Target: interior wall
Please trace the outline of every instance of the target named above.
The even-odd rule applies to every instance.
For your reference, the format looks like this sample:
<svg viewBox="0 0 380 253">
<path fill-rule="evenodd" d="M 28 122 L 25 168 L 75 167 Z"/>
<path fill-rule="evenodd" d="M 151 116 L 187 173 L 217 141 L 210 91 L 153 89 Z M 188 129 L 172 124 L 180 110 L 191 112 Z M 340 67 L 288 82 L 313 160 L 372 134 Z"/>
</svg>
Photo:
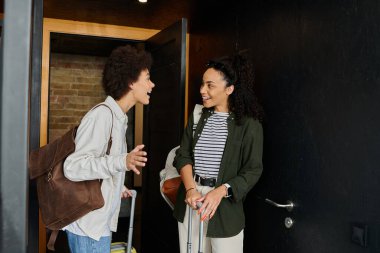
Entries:
<svg viewBox="0 0 380 253">
<path fill-rule="evenodd" d="M 49 106 L 49 142 L 53 141 L 57 138 L 61 136 L 71 128 L 79 124 L 81 119 L 89 109 L 98 103 L 104 101 L 106 96 L 103 90 L 101 82 L 102 78 L 102 73 L 106 59 L 105 57 L 86 56 L 80 55 L 52 53 L 50 59 Z"/>
<path fill-rule="evenodd" d="M 236 43 L 236 13 L 237 9 L 235 4 L 227 1 L 194 1 L 193 11 L 189 23 L 191 24 L 190 31 L 191 35 L 189 49 L 189 74 L 188 97 L 189 116 L 194 108 L 194 104 L 201 104 L 202 102 L 199 90 L 202 82 L 203 74 L 206 69 L 207 62 L 212 59 L 231 54 L 234 52 Z"/>
</svg>

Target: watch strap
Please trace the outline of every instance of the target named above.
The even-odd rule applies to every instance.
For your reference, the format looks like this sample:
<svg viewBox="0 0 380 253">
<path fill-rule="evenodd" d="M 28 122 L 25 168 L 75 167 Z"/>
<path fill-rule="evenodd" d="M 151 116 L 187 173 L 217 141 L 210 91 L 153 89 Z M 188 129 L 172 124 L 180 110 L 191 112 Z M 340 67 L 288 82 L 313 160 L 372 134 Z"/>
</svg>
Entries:
<svg viewBox="0 0 380 253">
<path fill-rule="evenodd" d="M 226 187 L 227 191 L 227 194 L 223 197 L 228 198 L 232 196 L 232 189 L 230 185 L 227 183 L 222 184 Z"/>
</svg>

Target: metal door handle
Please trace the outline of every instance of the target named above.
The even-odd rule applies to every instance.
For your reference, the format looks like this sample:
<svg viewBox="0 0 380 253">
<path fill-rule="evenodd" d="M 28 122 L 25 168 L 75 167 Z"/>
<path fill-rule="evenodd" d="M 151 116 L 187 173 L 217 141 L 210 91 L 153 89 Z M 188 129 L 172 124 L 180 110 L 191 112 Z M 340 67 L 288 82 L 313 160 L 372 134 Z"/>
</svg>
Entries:
<svg viewBox="0 0 380 253">
<path fill-rule="evenodd" d="M 265 202 L 266 202 L 276 207 L 282 208 L 286 208 L 290 213 L 293 209 L 294 207 L 295 206 L 293 202 L 289 201 L 287 201 L 287 204 L 279 204 L 267 198 L 266 197 Z"/>
</svg>

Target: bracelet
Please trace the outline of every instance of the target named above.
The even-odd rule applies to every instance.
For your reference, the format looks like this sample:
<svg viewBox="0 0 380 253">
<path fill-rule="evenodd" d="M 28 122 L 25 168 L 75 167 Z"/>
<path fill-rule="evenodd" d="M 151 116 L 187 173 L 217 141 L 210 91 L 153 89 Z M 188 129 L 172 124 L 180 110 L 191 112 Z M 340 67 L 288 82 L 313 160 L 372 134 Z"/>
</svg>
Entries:
<svg viewBox="0 0 380 253">
<path fill-rule="evenodd" d="M 187 193 L 187 192 L 193 189 L 194 189 L 196 188 L 192 187 L 186 190 L 186 195 Z"/>
</svg>

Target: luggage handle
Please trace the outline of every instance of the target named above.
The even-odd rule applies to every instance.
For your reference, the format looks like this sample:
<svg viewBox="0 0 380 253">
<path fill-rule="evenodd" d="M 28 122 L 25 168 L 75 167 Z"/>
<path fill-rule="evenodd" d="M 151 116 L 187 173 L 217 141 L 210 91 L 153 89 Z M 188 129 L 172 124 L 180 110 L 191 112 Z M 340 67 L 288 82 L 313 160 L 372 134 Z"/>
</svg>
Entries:
<svg viewBox="0 0 380 253">
<path fill-rule="evenodd" d="M 137 195 L 137 194 L 136 190 L 130 190 L 130 191 L 132 195 L 131 198 L 132 196 L 131 206 L 130 219 L 128 233 L 128 234 L 127 253 L 131 253 L 132 244 L 133 228 L 134 216 L 135 206 L 135 202 Z"/>
<path fill-rule="evenodd" d="M 192 253 L 192 229 L 192 208 L 188 205 L 188 227 L 187 246 L 187 253 Z M 203 253 L 203 222 L 201 218 L 202 217 L 205 210 L 204 209 L 202 213 L 200 216 L 199 236 L 198 251 L 198 253 Z M 197 209 L 198 209 L 202 206 L 202 202 L 197 202 Z"/>
</svg>

